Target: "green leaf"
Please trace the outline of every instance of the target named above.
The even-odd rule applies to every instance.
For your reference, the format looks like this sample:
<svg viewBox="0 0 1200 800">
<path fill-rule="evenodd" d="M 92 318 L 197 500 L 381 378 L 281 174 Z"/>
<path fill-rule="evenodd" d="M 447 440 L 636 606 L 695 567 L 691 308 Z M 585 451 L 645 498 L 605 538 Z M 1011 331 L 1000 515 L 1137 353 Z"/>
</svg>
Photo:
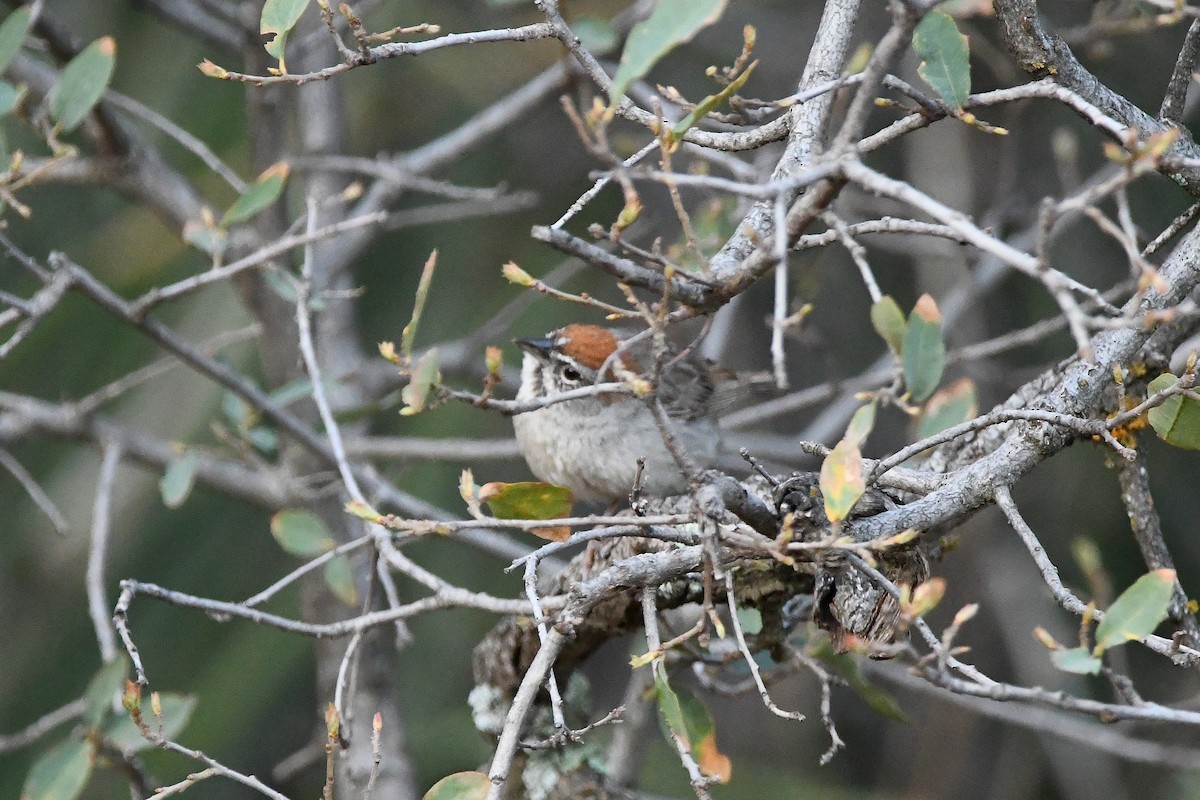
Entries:
<svg viewBox="0 0 1200 800">
<path fill-rule="evenodd" d="M 716 94 L 707 96 L 688 114 L 676 123 L 672 129 L 670 137 L 674 140 L 678 140 L 691 128 L 697 124 L 707 114 L 737 92 L 746 82 L 757 65 L 759 61 L 754 61 L 734 80 L 729 83 L 726 87 Z"/>
<path fill-rule="evenodd" d="M 221 410 L 226 419 L 239 430 L 245 430 L 257 422 L 258 416 L 254 409 L 240 396 L 231 392 L 225 392 L 222 397 Z"/>
<path fill-rule="evenodd" d="M 1090 654 L 1086 648 L 1081 647 L 1066 649 L 1056 649 L 1051 652 L 1051 659 L 1056 668 L 1062 671 L 1077 674 L 1098 674 L 1102 664 L 1100 659 Z"/>
<path fill-rule="evenodd" d="M 32 24 L 32 4 L 19 7 L 7 16 L 0 26 L 0 74 L 4 71 L 18 52 Z"/>
<path fill-rule="evenodd" d="M 220 222 L 221 227 L 226 228 L 249 219 L 276 201 L 280 195 L 289 176 L 290 168 L 286 162 L 279 162 L 267 168 L 224 214 Z"/>
<path fill-rule="evenodd" d="M 718 20 L 724 11 L 727 0 L 659 0 L 651 14 L 632 28 L 609 92 L 610 103 L 615 106 L 624 96 L 631 84 L 643 76 L 666 54 L 681 44 L 687 42 L 700 30 Z"/>
<path fill-rule="evenodd" d="M 909 318 L 905 334 L 902 352 L 904 379 L 912 400 L 921 403 L 932 394 L 937 387 L 945 367 L 945 347 L 942 337 L 942 320 L 936 304 L 930 295 L 924 294 L 918 300 Z"/>
<path fill-rule="evenodd" d="M 857 409 L 848 425 L 844 438 L 857 447 L 861 447 L 869 435 L 874 426 L 877 406 L 877 402 L 873 400 Z"/>
<path fill-rule="evenodd" d="M 301 557 L 314 557 L 334 548 L 333 538 L 323 521 L 309 511 L 302 509 L 286 509 L 278 512 L 272 517 L 270 524 L 270 532 L 286 553 Z"/>
<path fill-rule="evenodd" d="M 411 360 L 416 335 L 421 316 L 427 299 L 437 261 L 438 250 L 434 249 L 431 253 L 424 264 L 414 297 L 414 305 L 412 315 L 409 322 L 402 331 L 401 346 L 401 357 L 406 360 Z"/>
<path fill-rule="evenodd" d="M 913 32 L 912 49 L 922 61 L 918 68 L 918 73 L 947 104 L 957 109 L 961 108 L 970 94 L 969 50 L 967 37 L 959 32 L 953 18 L 941 11 L 933 11 L 926 15 Z"/>
<path fill-rule="evenodd" d="M 279 297 L 289 304 L 294 306 L 298 299 L 297 284 L 291 273 L 282 268 L 276 269 L 269 268 L 261 272 L 265 284 Z M 310 303 L 310 309 L 314 305 Z"/>
<path fill-rule="evenodd" d="M 716 745 L 715 724 L 711 714 L 701 701 L 684 688 L 676 689 L 670 686 L 662 659 L 654 662 L 655 689 L 664 736 L 669 740 L 674 739 L 691 754 L 704 774 L 715 778 L 722 783 L 728 782 L 731 775 L 731 763 L 728 757 L 721 753 Z"/>
<path fill-rule="evenodd" d="M 844 519 L 864 492 L 866 486 L 861 453 L 856 445 L 844 438 L 835 447 L 825 458 L 821 468 L 819 482 L 827 517 L 832 522 L 837 523 Z"/>
<path fill-rule="evenodd" d="M 228 236 L 227 232 L 218 226 L 206 215 L 204 220 L 190 220 L 185 223 L 182 232 L 183 240 L 199 250 L 210 255 L 215 255 L 222 252 L 227 244 Z"/>
<path fill-rule="evenodd" d="M 738 621 L 745 635 L 753 635 L 762 631 L 762 618 L 761 613 L 758 609 L 747 607 L 739 607 L 737 611 Z"/>
<path fill-rule="evenodd" d="M 519 482 L 513 483 L 491 482 L 480 487 L 477 497 L 480 501 L 487 503 L 493 515 L 500 519 L 554 519 L 570 515 L 574 500 L 572 492 L 564 487 L 542 482 Z"/>
<path fill-rule="evenodd" d="M 87 117 L 99 100 L 109 83 L 115 63 L 116 45 L 112 36 L 105 36 L 91 43 L 65 66 L 59 80 L 50 93 L 50 113 L 60 129 L 65 132 L 73 130 Z"/>
<path fill-rule="evenodd" d="M 262 426 L 257 426 L 252 428 L 247 432 L 246 436 L 249 442 L 261 453 L 268 456 L 274 455 L 278 451 L 279 438 L 275 431 L 269 428 Z"/>
<path fill-rule="evenodd" d="M 811 655 L 829 666 L 848 683 L 851 688 L 878 714 L 897 721 L 906 723 L 910 721 L 894 699 L 883 690 L 872 684 L 863 676 L 859 658 L 849 653 L 835 653 L 828 637 L 822 636 L 813 640 L 810 650 Z"/>
<path fill-rule="evenodd" d="M 280 62 L 280 71 L 286 73 L 284 50 L 288 34 L 298 21 L 308 4 L 308 0 L 265 0 L 260 19 L 260 33 L 266 35 L 275 34 L 265 45 L 266 51 Z"/>
<path fill-rule="evenodd" d="M 730 780 L 732 767 L 730 759 L 719 751 L 716 744 L 715 724 L 712 715 L 704 704 L 692 693 L 682 687 L 674 690 L 678 701 L 684 726 L 687 733 L 687 741 L 691 743 L 689 749 L 701 770 L 705 775 L 716 778 L 720 783 L 726 783 Z"/>
<path fill-rule="evenodd" d="M 24 97 L 27 89 L 23 86 L 14 86 L 5 81 L 0 81 L 0 116 L 5 116 L 11 113 L 19 104 Z"/>
<path fill-rule="evenodd" d="M 487 796 L 491 783 L 487 775 L 476 771 L 455 773 L 440 780 L 423 796 L 423 800 L 484 800 Z"/>
<path fill-rule="evenodd" d="M 1176 574 L 1173 569 L 1159 569 L 1142 576 L 1115 600 L 1096 630 L 1096 645 L 1094 655 L 1099 656 L 1105 649 L 1133 640 L 1140 640 L 1151 634 L 1158 625 L 1165 619 L 1174 589 Z"/>
<path fill-rule="evenodd" d="M 936 392 L 924 406 L 917 426 L 916 439 L 921 440 L 975 417 L 978 412 L 976 389 L 971 378 L 961 378 L 943 389 Z"/>
<path fill-rule="evenodd" d="M 579 38 L 584 47 L 594 55 L 603 56 L 613 51 L 619 43 L 619 36 L 612 24 L 607 21 L 594 17 L 584 17 L 574 21 L 571 26 L 572 30 Z"/>
<path fill-rule="evenodd" d="M 410 383 L 401 389 L 401 398 L 406 405 L 400 410 L 401 415 L 409 416 L 419 413 L 427 407 L 429 395 L 434 385 L 440 382 L 441 377 L 438 367 L 438 353 L 437 348 L 431 348 L 416 360 L 411 369 Z"/>
<path fill-rule="evenodd" d="M 102 666 L 89 683 L 84 695 L 85 705 L 83 720 L 86 726 L 93 727 L 100 725 L 113 711 L 113 700 L 124 688 L 129 666 L 128 658 L 123 655 Z"/>
<path fill-rule="evenodd" d="M 167 692 L 159 694 L 162 713 L 160 730 L 158 721 L 152 713 L 145 716 L 144 721 L 154 731 L 161 734 L 165 739 L 174 739 L 183 731 L 196 707 L 197 700 L 195 696 Z M 104 740 L 122 753 L 130 754 L 146 750 L 154 746 L 141 732 L 130 716 L 128 714 L 113 718 L 103 729 Z"/>
<path fill-rule="evenodd" d="M 311 396 L 313 385 L 309 378 L 298 378 L 287 383 L 271 392 L 270 397 L 273 402 L 283 407 L 287 407 L 300 400 Z M 326 381 L 321 384 L 327 391 L 330 387 Z"/>
<path fill-rule="evenodd" d="M 74 800 L 86 785 L 93 765 L 92 748 L 85 740 L 69 738 L 43 754 L 36 760 L 26 778 L 21 794 L 21 800 Z"/>
<path fill-rule="evenodd" d="M 193 449 L 188 449 L 170 462 L 163 476 L 158 483 L 163 502 L 168 508 L 177 509 L 185 502 L 194 485 L 195 476 L 199 463 L 198 454 Z"/>
<path fill-rule="evenodd" d="M 356 606 L 359 602 L 359 596 L 351 561 L 346 555 L 342 554 L 331 559 L 325 566 L 323 576 L 326 584 L 336 596 L 349 606 Z"/>
<path fill-rule="evenodd" d="M 683 712 L 683 721 L 688 731 L 688 738 L 691 743 L 691 753 L 704 776 L 715 777 L 719 783 L 729 783 L 733 773 L 733 765 L 728 756 L 716 748 L 716 725 L 713 721 L 713 715 L 699 698 L 681 686 L 675 693 L 679 700 L 679 710 Z"/>
<path fill-rule="evenodd" d="M 668 734 L 679 740 L 684 746 L 690 750 L 690 742 L 678 696 L 669 684 L 664 663 L 661 659 L 654 662 L 652 668 L 654 672 L 655 684 L 655 692 L 662 721 L 666 726 Z"/>
<path fill-rule="evenodd" d="M 895 300 L 889 296 L 884 296 L 873 304 L 869 314 L 874 329 L 897 355 L 903 353 L 903 346 L 907 325 L 903 313 Z"/>
<path fill-rule="evenodd" d="M 1162 404 L 1148 411 L 1148 419 L 1158 436 L 1171 445 L 1186 449 L 1200 449 L 1200 403 L 1193 398 L 1182 395 L 1173 395 Z M 1148 385 L 1148 391 L 1152 394 L 1162 391 L 1174 385 L 1178 379 L 1169 372 L 1157 377 Z"/>
</svg>

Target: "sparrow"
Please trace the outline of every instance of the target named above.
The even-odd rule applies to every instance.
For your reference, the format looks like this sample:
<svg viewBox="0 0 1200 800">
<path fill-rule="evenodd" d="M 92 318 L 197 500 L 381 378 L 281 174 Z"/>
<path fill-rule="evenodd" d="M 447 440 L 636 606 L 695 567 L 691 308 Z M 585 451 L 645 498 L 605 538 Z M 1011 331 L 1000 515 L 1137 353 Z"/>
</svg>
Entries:
<svg viewBox="0 0 1200 800">
<path fill-rule="evenodd" d="M 639 484 L 643 494 L 659 497 L 682 494 L 689 483 L 666 444 L 646 401 L 629 393 L 604 393 L 550 404 L 513 417 L 517 442 L 531 471 L 541 480 L 566 487 L 580 500 L 612 504 L 628 497 L 634 485 L 639 458 L 645 461 Z M 653 379 L 654 356 L 650 342 L 636 342 L 621 348 L 628 334 L 591 324 L 571 324 L 542 337 L 515 340 L 524 352 L 518 401 L 529 402 L 598 383 Z M 701 468 L 713 465 L 722 442 L 714 407 L 714 373 L 709 363 L 694 354 L 666 354 L 654 388 L 679 445 Z"/>
</svg>

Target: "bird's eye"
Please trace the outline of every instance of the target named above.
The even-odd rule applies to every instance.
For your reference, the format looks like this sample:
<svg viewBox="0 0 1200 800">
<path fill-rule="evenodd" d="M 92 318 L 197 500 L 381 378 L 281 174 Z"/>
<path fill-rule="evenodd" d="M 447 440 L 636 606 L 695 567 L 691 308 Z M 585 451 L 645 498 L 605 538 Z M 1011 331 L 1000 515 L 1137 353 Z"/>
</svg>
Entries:
<svg viewBox="0 0 1200 800">
<path fill-rule="evenodd" d="M 565 380 L 574 382 L 580 380 L 582 376 L 578 369 L 572 366 L 565 366 L 562 371 L 562 375 Z"/>
</svg>

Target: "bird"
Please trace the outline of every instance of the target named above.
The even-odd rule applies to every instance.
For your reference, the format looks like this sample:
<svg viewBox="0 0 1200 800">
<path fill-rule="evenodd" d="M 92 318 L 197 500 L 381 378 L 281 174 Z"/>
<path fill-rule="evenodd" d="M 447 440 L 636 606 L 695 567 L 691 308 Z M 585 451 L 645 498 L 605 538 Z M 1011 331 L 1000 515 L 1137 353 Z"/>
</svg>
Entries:
<svg viewBox="0 0 1200 800">
<path fill-rule="evenodd" d="M 615 504 L 628 497 L 634 486 L 639 458 L 645 460 L 639 490 L 647 496 L 664 497 L 684 493 L 688 487 L 687 477 L 668 448 L 645 399 L 628 393 L 601 393 L 554 403 L 515 415 L 514 424 L 518 445 L 531 471 L 539 480 L 566 487 L 580 501 Z M 524 352 L 517 401 L 527 403 L 597 383 L 650 380 L 655 360 L 652 343 L 640 340 L 621 347 L 630 334 L 593 324 L 570 324 L 541 338 L 522 338 L 514 341 Z M 700 467 L 710 467 L 716 460 L 721 442 L 714 401 L 714 371 L 710 363 L 692 353 L 667 353 L 657 379 L 654 398 L 661 403 L 679 446 Z"/>
</svg>

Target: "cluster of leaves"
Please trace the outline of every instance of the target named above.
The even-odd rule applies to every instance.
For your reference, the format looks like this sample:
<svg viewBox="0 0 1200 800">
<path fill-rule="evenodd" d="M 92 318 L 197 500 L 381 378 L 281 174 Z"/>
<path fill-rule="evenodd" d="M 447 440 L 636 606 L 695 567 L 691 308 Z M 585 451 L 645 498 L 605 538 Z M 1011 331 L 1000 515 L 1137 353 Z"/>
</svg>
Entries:
<svg viewBox="0 0 1200 800">
<path fill-rule="evenodd" d="M 56 155 L 69 155 L 74 152 L 57 144 L 58 135 L 74 131 L 91 114 L 109 86 L 115 69 L 117 46 L 112 36 L 103 36 L 90 43 L 66 64 L 47 98 L 47 112 L 54 125 L 47 138 Z M 280 163 L 269 168 L 224 212 L 219 221 L 209 214 L 185 227 L 184 239 L 207 253 L 217 255 L 223 250 L 229 228 L 250 219 L 278 199 L 288 176 L 288 164 Z M 19 52 L 33 26 L 36 6 L 31 4 L 15 9 L 0 25 L 0 73 L 4 72 Z M 21 105 L 26 93 L 25 87 L 0 80 L 0 119 L 11 113 Z M 298 3 L 301 11 L 308 0 L 284 0 L 294 6 Z M 281 3 L 277 0 L 269 0 L 263 14 Z M 20 155 L 12 156 L 19 163 Z M 264 15 L 264 26 L 269 22 Z"/>
<path fill-rule="evenodd" d="M 272 535 L 283 550 L 291 555 L 307 559 L 316 558 L 332 551 L 336 547 L 333 536 L 323 521 L 312 513 L 303 509 L 283 509 L 271 518 L 270 529 Z M 323 572 L 324 581 L 337 597 L 350 606 L 358 605 L 359 597 L 351 562 L 347 555 L 339 554 L 329 559 L 325 564 Z"/>
<path fill-rule="evenodd" d="M 907 318 L 893 298 L 884 296 L 872 306 L 870 314 L 872 325 L 899 360 L 905 389 L 900 405 L 918 416 L 917 439 L 925 438 L 973 417 L 978 410 L 974 383 L 964 378 L 937 392 L 945 369 L 946 353 L 942 332 L 942 319 L 934 299 L 926 293 L 920 297 Z M 820 481 L 827 517 L 836 524 L 845 519 L 867 488 L 860 448 L 875 425 L 877 398 L 859 408 L 853 416 L 843 437 L 823 462 Z M 910 407 L 911 402 L 924 403 L 921 408 Z"/>
<path fill-rule="evenodd" d="M 110 36 L 104 36 L 90 43 L 66 64 L 46 100 L 45 113 L 53 124 L 43 131 L 48 147 L 56 156 L 73 154 L 74 150 L 59 143 L 59 135 L 72 132 L 88 117 L 105 92 L 113 74 L 117 50 L 115 40 Z M 36 5 L 23 5 L 8 15 L 0 26 L 0 73 L 4 72 L 20 52 L 35 21 Z M 27 87 L 0 80 L 0 118 L 7 117 L 21 106 L 27 94 Z M 19 151 L 10 155 L 0 139 L 0 153 L 10 164 L 6 179 L 18 185 L 19 166 L 23 157 Z M 8 202 L 25 217 L 31 213 L 28 208 L 9 197 Z M 33 119 L 44 119 L 40 112 Z"/>
<path fill-rule="evenodd" d="M 91 42 L 66 64 L 47 98 L 47 111 L 54 126 L 47 139 L 57 155 L 70 155 L 73 151 L 57 144 L 57 135 L 73 132 L 91 114 L 109 86 L 115 69 L 117 46 L 112 36 L 103 36 Z M 223 249 L 227 230 L 232 226 L 246 221 L 278 199 L 288 176 L 288 165 L 281 163 L 268 168 L 224 213 L 218 222 L 212 215 L 189 224 L 184 231 L 184 240 L 211 254 L 217 254 Z M 35 4 L 15 8 L 0 25 L 0 73 L 4 72 L 20 51 L 35 21 Z M 25 87 L 0 80 L 0 118 L 9 115 L 20 106 L 26 95 Z M 264 12 L 264 26 L 280 11 L 273 7 L 289 4 L 302 10 L 308 0 L 268 0 Z"/>
<path fill-rule="evenodd" d="M 116 45 L 112 36 L 104 36 L 94 41 L 77 54 L 64 68 L 49 97 L 49 112 L 59 132 L 70 132 L 79 126 L 97 104 L 108 85 L 115 67 Z M 34 6 L 27 5 L 14 10 L 0 26 L 0 74 L 4 71 L 19 52 L 34 22 Z M 0 80 L 0 117 L 9 114 L 19 105 L 25 94 L 25 88 Z"/>
<path fill-rule="evenodd" d="M 290 166 L 285 162 L 279 162 L 267 168 L 239 196 L 218 219 L 209 209 L 205 208 L 200 219 L 187 222 L 182 233 L 184 240 L 201 251 L 219 259 L 227 244 L 229 230 L 234 226 L 248 221 L 273 204 L 281 195 L 290 173 Z"/>
<path fill-rule="evenodd" d="M 1094 620 L 1094 605 L 1090 604 L 1082 619 L 1079 646 L 1066 649 L 1042 628 L 1036 628 L 1034 636 L 1050 650 L 1053 663 L 1062 671 L 1083 674 L 1097 674 L 1102 666 L 1101 657 L 1106 650 L 1133 641 L 1139 641 L 1150 635 L 1166 617 L 1175 588 L 1176 574 L 1173 569 L 1159 569 L 1142 576 L 1115 600 L 1095 630 L 1095 644 L 1088 647 L 1088 633 Z"/>
<path fill-rule="evenodd" d="M 84 694 L 84 713 L 79 727 L 39 757 L 28 774 L 21 794 L 21 800 L 74 800 L 85 788 L 95 766 L 109 759 L 132 756 L 154 746 L 129 713 L 114 710 L 116 698 L 129 695 L 132 685 L 127 679 L 129 663 L 126 657 L 120 657 L 104 665 L 93 678 Z M 151 704 L 154 712 L 153 734 L 162 739 L 173 739 L 184 729 L 197 702 L 194 697 L 171 693 L 154 693 Z"/>
<path fill-rule="evenodd" d="M 224 423 L 213 422 L 214 433 L 223 441 L 232 442 L 234 447 L 242 450 L 249 444 L 259 455 L 270 457 L 278 451 L 278 435 L 274 429 L 263 423 L 261 414 L 241 397 L 231 392 L 223 394 L 221 406 Z M 169 463 L 159 483 L 160 495 L 165 505 L 172 509 L 180 508 L 187 500 L 195 484 L 196 474 L 201 462 L 197 449 L 180 445 L 178 453 Z M 274 404 L 284 408 L 312 394 L 312 384 L 308 379 L 297 379 L 268 394 Z"/>
</svg>

